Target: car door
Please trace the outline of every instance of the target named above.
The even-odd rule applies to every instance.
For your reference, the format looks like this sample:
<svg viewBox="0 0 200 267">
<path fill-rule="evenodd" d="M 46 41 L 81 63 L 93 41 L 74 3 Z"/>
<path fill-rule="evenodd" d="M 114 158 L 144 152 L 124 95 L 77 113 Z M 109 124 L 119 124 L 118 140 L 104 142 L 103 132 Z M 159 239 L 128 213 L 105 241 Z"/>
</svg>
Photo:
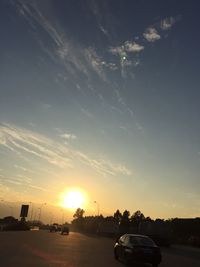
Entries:
<svg viewBox="0 0 200 267">
<path fill-rule="evenodd" d="M 131 258 L 132 250 L 130 247 L 130 237 L 127 235 L 124 240 L 123 245 L 123 259 L 125 260 L 129 260 Z"/>
<path fill-rule="evenodd" d="M 118 252 L 119 258 L 124 259 L 124 245 L 126 237 L 126 235 L 124 235 L 121 237 L 120 238 L 118 242 L 119 244 L 119 248 Z"/>
</svg>

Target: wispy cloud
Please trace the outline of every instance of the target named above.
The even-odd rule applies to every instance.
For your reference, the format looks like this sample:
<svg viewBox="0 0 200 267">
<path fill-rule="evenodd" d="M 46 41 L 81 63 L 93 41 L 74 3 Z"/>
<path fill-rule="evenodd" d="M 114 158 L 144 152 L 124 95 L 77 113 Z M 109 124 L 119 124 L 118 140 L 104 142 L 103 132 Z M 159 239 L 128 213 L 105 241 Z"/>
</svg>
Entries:
<svg viewBox="0 0 200 267">
<path fill-rule="evenodd" d="M 113 71 L 118 69 L 118 67 L 115 63 L 102 61 L 101 64 L 109 69 Z"/>
<path fill-rule="evenodd" d="M 165 31 L 165 30 L 169 30 L 177 21 L 180 17 L 179 16 L 177 17 L 168 17 L 162 20 L 161 19 L 160 25 L 161 29 Z"/>
<path fill-rule="evenodd" d="M 30 184 L 31 182 L 32 184 L 32 178 L 29 177 L 25 175 L 18 174 L 16 175 L 17 177 L 15 179 L 24 183 L 25 182 Z"/>
<path fill-rule="evenodd" d="M 104 81 L 106 81 L 107 80 L 106 75 L 103 69 L 103 66 L 101 57 L 97 55 L 97 53 L 94 48 L 90 47 L 86 49 L 85 50 L 84 52 L 86 60 L 92 70 Z"/>
<path fill-rule="evenodd" d="M 30 1 L 29 2 L 20 0 L 16 6 L 20 14 L 29 24 L 35 31 L 37 31 L 38 25 L 49 35 L 51 42 L 47 45 L 45 41 L 37 35 L 38 41 L 45 53 L 47 53 L 52 59 L 62 63 L 68 72 L 75 75 L 77 71 L 82 73 L 88 77 L 89 73 L 88 72 L 87 67 L 84 63 L 83 58 L 84 60 L 83 50 L 80 46 L 76 45 L 67 37 L 65 32 L 59 24 L 55 20 L 52 16 L 49 18 L 41 12 L 40 8 L 38 7 L 39 3 L 34 2 Z"/>
<path fill-rule="evenodd" d="M 34 173 L 33 171 L 22 166 L 20 166 L 16 164 L 14 164 L 14 167 L 17 169 L 21 170 L 25 172 Z"/>
<path fill-rule="evenodd" d="M 6 183 L 10 183 L 18 185 L 23 185 L 27 186 L 31 184 L 32 182 L 32 178 L 19 174 L 18 174 L 11 176 L 5 175 L 1 175 L 1 180 L 5 181 L 3 182 Z"/>
<path fill-rule="evenodd" d="M 96 171 L 104 175 L 108 175 L 107 174 L 114 176 L 117 174 L 115 173 L 120 173 L 128 176 L 132 174 L 132 172 L 127 168 L 123 165 L 120 164 L 116 165 L 104 159 L 96 159 L 89 157 L 81 152 L 77 152 L 77 155 L 81 161 L 88 165 L 93 167 Z"/>
<path fill-rule="evenodd" d="M 124 56 L 123 55 L 122 53 L 124 53 L 125 57 L 126 55 L 125 50 L 123 46 L 122 44 L 122 46 L 110 47 L 109 51 L 114 55 Z"/>
<path fill-rule="evenodd" d="M 0 145 L 2 145 L 6 144 L 6 141 L 4 136 L 1 132 L 0 135 Z"/>
<path fill-rule="evenodd" d="M 30 188 L 41 191 L 45 192 L 49 191 L 48 189 L 40 187 L 41 186 L 35 185 L 34 186 L 33 182 L 32 178 L 19 174 L 18 174 L 14 176 L 1 175 L 0 178 L 1 183 L 0 184 L 0 192 L 3 197 L 4 193 L 6 198 L 9 192 L 9 199 L 12 199 L 13 196 L 14 200 L 19 199 L 19 196 L 21 196 L 21 193 L 17 192 L 18 188 L 17 190 L 16 186 L 19 188 Z M 15 189 L 13 189 L 12 190 L 11 185 L 15 185 Z M 24 197 L 26 197 L 25 195 Z"/>
<path fill-rule="evenodd" d="M 0 131 L 1 133 L 4 137 L 6 141 L 5 146 L 12 151 L 18 153 L 16 154 L 21 154 L 26 153 L 30 154 L 33 156 L 38 157 L 50 163 L 60 167 L 71 167 L 70 161 L 71 160 L 66 158 L 62 157 L 62 151 L 56 152 L 56 149 L 53 149 L 53 145 L 52 141 L 42 136 L 25 129 L 16 127 L 12 125 L 7 124 L 4 124 L 0 125 Z"/>
<path fill-rule="evenodd" d="M 62 139 L 72 140 L 76 140 L 77 138 L 77 136 L 73 134 L 67 133 L 63 133 L 65 134 L 61 134 L 60 137 L 64 138 Z"/>
<path fill-rule="evenodd" d="M 0 194 L 1 196 L 4 200 L 5 202 L 8 198 L 10 202 L 11 201 L 14 201 L 14 203 L 17 199 L 22 201 L 26 201 L 26 199 L 27 195 L 26 197 L 23 193 L 18 192 L 16 186 L 15 189 L 13 189 L 9 186 L 5 184 L 2 181 L 0 184 Z"/>
<path fill-rule="evenodd" d="M 148 28 L 147 28 L 145 32 L 143 34 L 144 37 L 147 41 L 152 42 L 159 41 L 157 40 L 161 39 L 161 37 L 158 32 L 154 27 L 150 27 Z"/>
<path fill-rule="evenodd" d="M 94 118 L 94 114 L 93 114 L 89 111 L 86 109 L 82 107 L 81 110 L 82 113 L 86 116 L 91 119 Z"/>
<path fill-rule="evenodd" d="M 32 185 L 29 185 L 29 187 L 40 191 L 46 192 L 49 191 L 45 188 L 34 185 L 30 184 Z"/>
<path fill-rule="evenodd" d="M 126 41 L 124 45 L 126 52 L 135 53 L 137 53 L 143 50 L 144 48 L 144 46 L 137 43 L 136 42 Z"/>
<path fill-rule="evenodd" d="M 74 162 L 81 162 L 100 173 L 103 175 L 119 175 L 117 174 L 129 175 L 132 173 L 128 168 L 121 164 L 115 164 L 107 160 L 96 157 L 97 158 L 93 158 L 82 152 L 74 149 L 69 148 L 44 136 L 26 129 L 17 127 L 9 124 L 0 124 L 0 134 L 4 137 L 5 141 L 2 145 L 7 147 L 12 152 L 19 153 L 26 155 L 30 157 L 35 157 L 43 160 L 57 167 L 66 169 L 74 167 Z M 19 178 L 25 178 L 26 176 L 17 177 L 19 182 Z"/>
<path fill-rule="evenodd" d="M 139 64 L 135 64 L 135 62 L 139 63 L 138 59 L 130 59 L 129 55 L 132 54 L 139 54 L 143 49 L 144 51 L 144 46 L 139 44 L 134 41 L 126 41 L 120 46 L 113 46 L 109 48 L 110 53 L 111 53 L 114 55 L 119 57 L 121 70 L 121 74 L 123 78 L 126 78 L 127 74 L 125 69 L 128 67 L 133 66 L 135 67 Z"/>
<path fill-rule="evenodd" d="M 144 46 L 139 44 L 135 42 L 130 41 L 126 41 L 120 46 L 112 47 L 111 46 L 110 51 L 112 54 L 122 56 L 122 57 L 127 55 L 127 53 L 138 53 L 144 49 Z"/>
<path fill-rule="evenodd" d="M 109 36 L 108 31 L 100 24 L 99 23 L 99 28 L 101 31 L 102 32 L 107 36 Z"/>
<path fill-rule="evenodd" d="M 112 70 L 115 69 L 112 63 L 105 63 L 106 61 L 101 59 L 93 47 L 84 47 L 77 43 L 67 36 L 66 32 L 58 22 L 53 17 L 49 18 L 42 13 L 36 2 L 29 2 L 21 0 L 18 3 L 17 7 L 20 14 L 24 17 L 35 31 L 38 25 L 48 34 L 52 42 L 52 45 L 46 45 L 45 41 L 41 38 L 37 41 L 40 43 L 41 47 L 50 57 L 63 64 L 67 71 L 69 73 L 75 76 L 79 75 L 81 73 L 88 79 L 92 78 L 90 71 L 93 70 L 103 81 L 107 81 L 106 74 L 103 67 L 108 67 Z M 32 25 L 36 25 L 35 27 Z"/>
<path fill-rule="evenodd" d="M 8 180 L 5 182 L 16 185 L 21 185 L 22 183 L 18 181 L 10 179 L 6 179 Z"/>
</svg>

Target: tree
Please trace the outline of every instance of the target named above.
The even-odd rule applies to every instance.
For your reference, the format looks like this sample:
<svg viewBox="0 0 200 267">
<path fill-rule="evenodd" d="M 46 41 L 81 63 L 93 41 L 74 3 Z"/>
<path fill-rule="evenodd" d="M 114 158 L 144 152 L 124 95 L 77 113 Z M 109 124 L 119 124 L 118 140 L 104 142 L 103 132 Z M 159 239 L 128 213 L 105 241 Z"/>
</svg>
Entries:
<svg viewBox="0 0 200 267">
<path fill-rule="evenodd" d="M 76 220 L 77 219 L 83 218 L 83 214 L 86 212 L 82 209 L 81 208 L 77 208 L 77 209 L 73 216 Z"/>
<path fill-rule="evenodd" d="M 74 218 L 73 222 L 72 220 L 72 225 L 78 230 L 82 231 L 84 228 L 85 218 L 83 216 L 85 212 L 83 209 L 79 208 L 77 208 L 77 209 L 73 216 Z"/>
<path fill-rule="evenodd" d="M 147 216 L 145 219 L 146 222 L 152 222 L 153 220 L 152 221 L 151 217 Z"/>
<path fill-rule="evenodd" d="M 143 213 L 139 210 L 137 210 L 131 217 L 131 223 L 134 228 L 136 228 L 138 233 L 141 231 L 141 225 L 143 224 L 141 224 L 144 220 L 145 222 L 145 217 Z"/>
<path fill-rule="evenodd" d="M 5 217 L 1 220 L 5 223 L 14 223 L 18 221 L 17 219 L 12 216 L 7 216 Z"/>
<path fill-rule="evenodd" d="M 122 219 L 122 215 L 120 211 L 119 212 L 118 208 L 114 214 L 114 216 L 113 216 L 116 222 L 119 223 L 120 223 L 121 219 Z"/>
<path fill-rule="evenodd" d="M 122 217 L 122 221 L 127 221 L 125 222 L 129 221 L 130 212 L 127 210 L 126 209 L 123 213 Z"/>
<path fill-rule="evenodd" d="M 121 234 L 129 232 L 130 222 L 129 218 L 130 214 L 131 213 L 127 210 L 126 209 L 123 213 L 120 223 L 119 228 L 119 230 Z"/>
<path fill-rule="evenodd" d="M 139 210 L 135 212 L 131 217 L 131 221 L 134 222 L 140 222 L 146 219 L 145 218 L 144 214 Z"/>
</svg>

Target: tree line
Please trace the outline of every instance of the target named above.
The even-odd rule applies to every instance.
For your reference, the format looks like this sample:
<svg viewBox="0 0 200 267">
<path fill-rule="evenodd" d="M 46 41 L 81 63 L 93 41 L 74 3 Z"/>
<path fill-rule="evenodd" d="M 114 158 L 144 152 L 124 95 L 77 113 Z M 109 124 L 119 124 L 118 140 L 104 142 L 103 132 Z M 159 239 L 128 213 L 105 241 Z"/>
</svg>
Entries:
<svg viewBox="0 0 200 267">
<path fill-rule="evenodd" d="M 118 235 L 125 233 L 134 233 L 158 235 L 169 238 L 174 242 L 184 244 L 190 243 L 195 245 L 200 246 L 200 218 L 183 219 L 179 218 L 172 218 L 167 220 L 158 218 L 157 219 L 153 219 L 148 216 L 147 217 L 139 210 L 136 211 L 131 215 L 129 211 L 125 209 L 122 213 L 118 208 L 112 216 L 108 216 L 104 217 L 103 215 L 95 216 L 84 216 L 85 210 L 78 208 L 73 215 L 73 219 L 71 224 L 72 228 L 78 231 L 93 233 L 98 233 L 101 225 L 107 226 L 106 225 L 110 224 L 113 229 L 116 224 L 118 226 L 117 231 Z"/>
</svg>

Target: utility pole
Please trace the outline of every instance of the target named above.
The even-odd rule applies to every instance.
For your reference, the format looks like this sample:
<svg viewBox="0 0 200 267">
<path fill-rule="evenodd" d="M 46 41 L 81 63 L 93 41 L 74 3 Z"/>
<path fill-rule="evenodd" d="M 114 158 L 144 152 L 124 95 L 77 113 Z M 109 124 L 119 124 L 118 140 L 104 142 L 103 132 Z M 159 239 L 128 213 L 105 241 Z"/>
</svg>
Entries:
<svg viewBox="0 0 200 267">
<path fill-rule="evenodd" d="M 97 205 L 97 216 L 99 216 L 100 210 L 99 203 L 96 201 L 93 202 Z"/>
</svg>

